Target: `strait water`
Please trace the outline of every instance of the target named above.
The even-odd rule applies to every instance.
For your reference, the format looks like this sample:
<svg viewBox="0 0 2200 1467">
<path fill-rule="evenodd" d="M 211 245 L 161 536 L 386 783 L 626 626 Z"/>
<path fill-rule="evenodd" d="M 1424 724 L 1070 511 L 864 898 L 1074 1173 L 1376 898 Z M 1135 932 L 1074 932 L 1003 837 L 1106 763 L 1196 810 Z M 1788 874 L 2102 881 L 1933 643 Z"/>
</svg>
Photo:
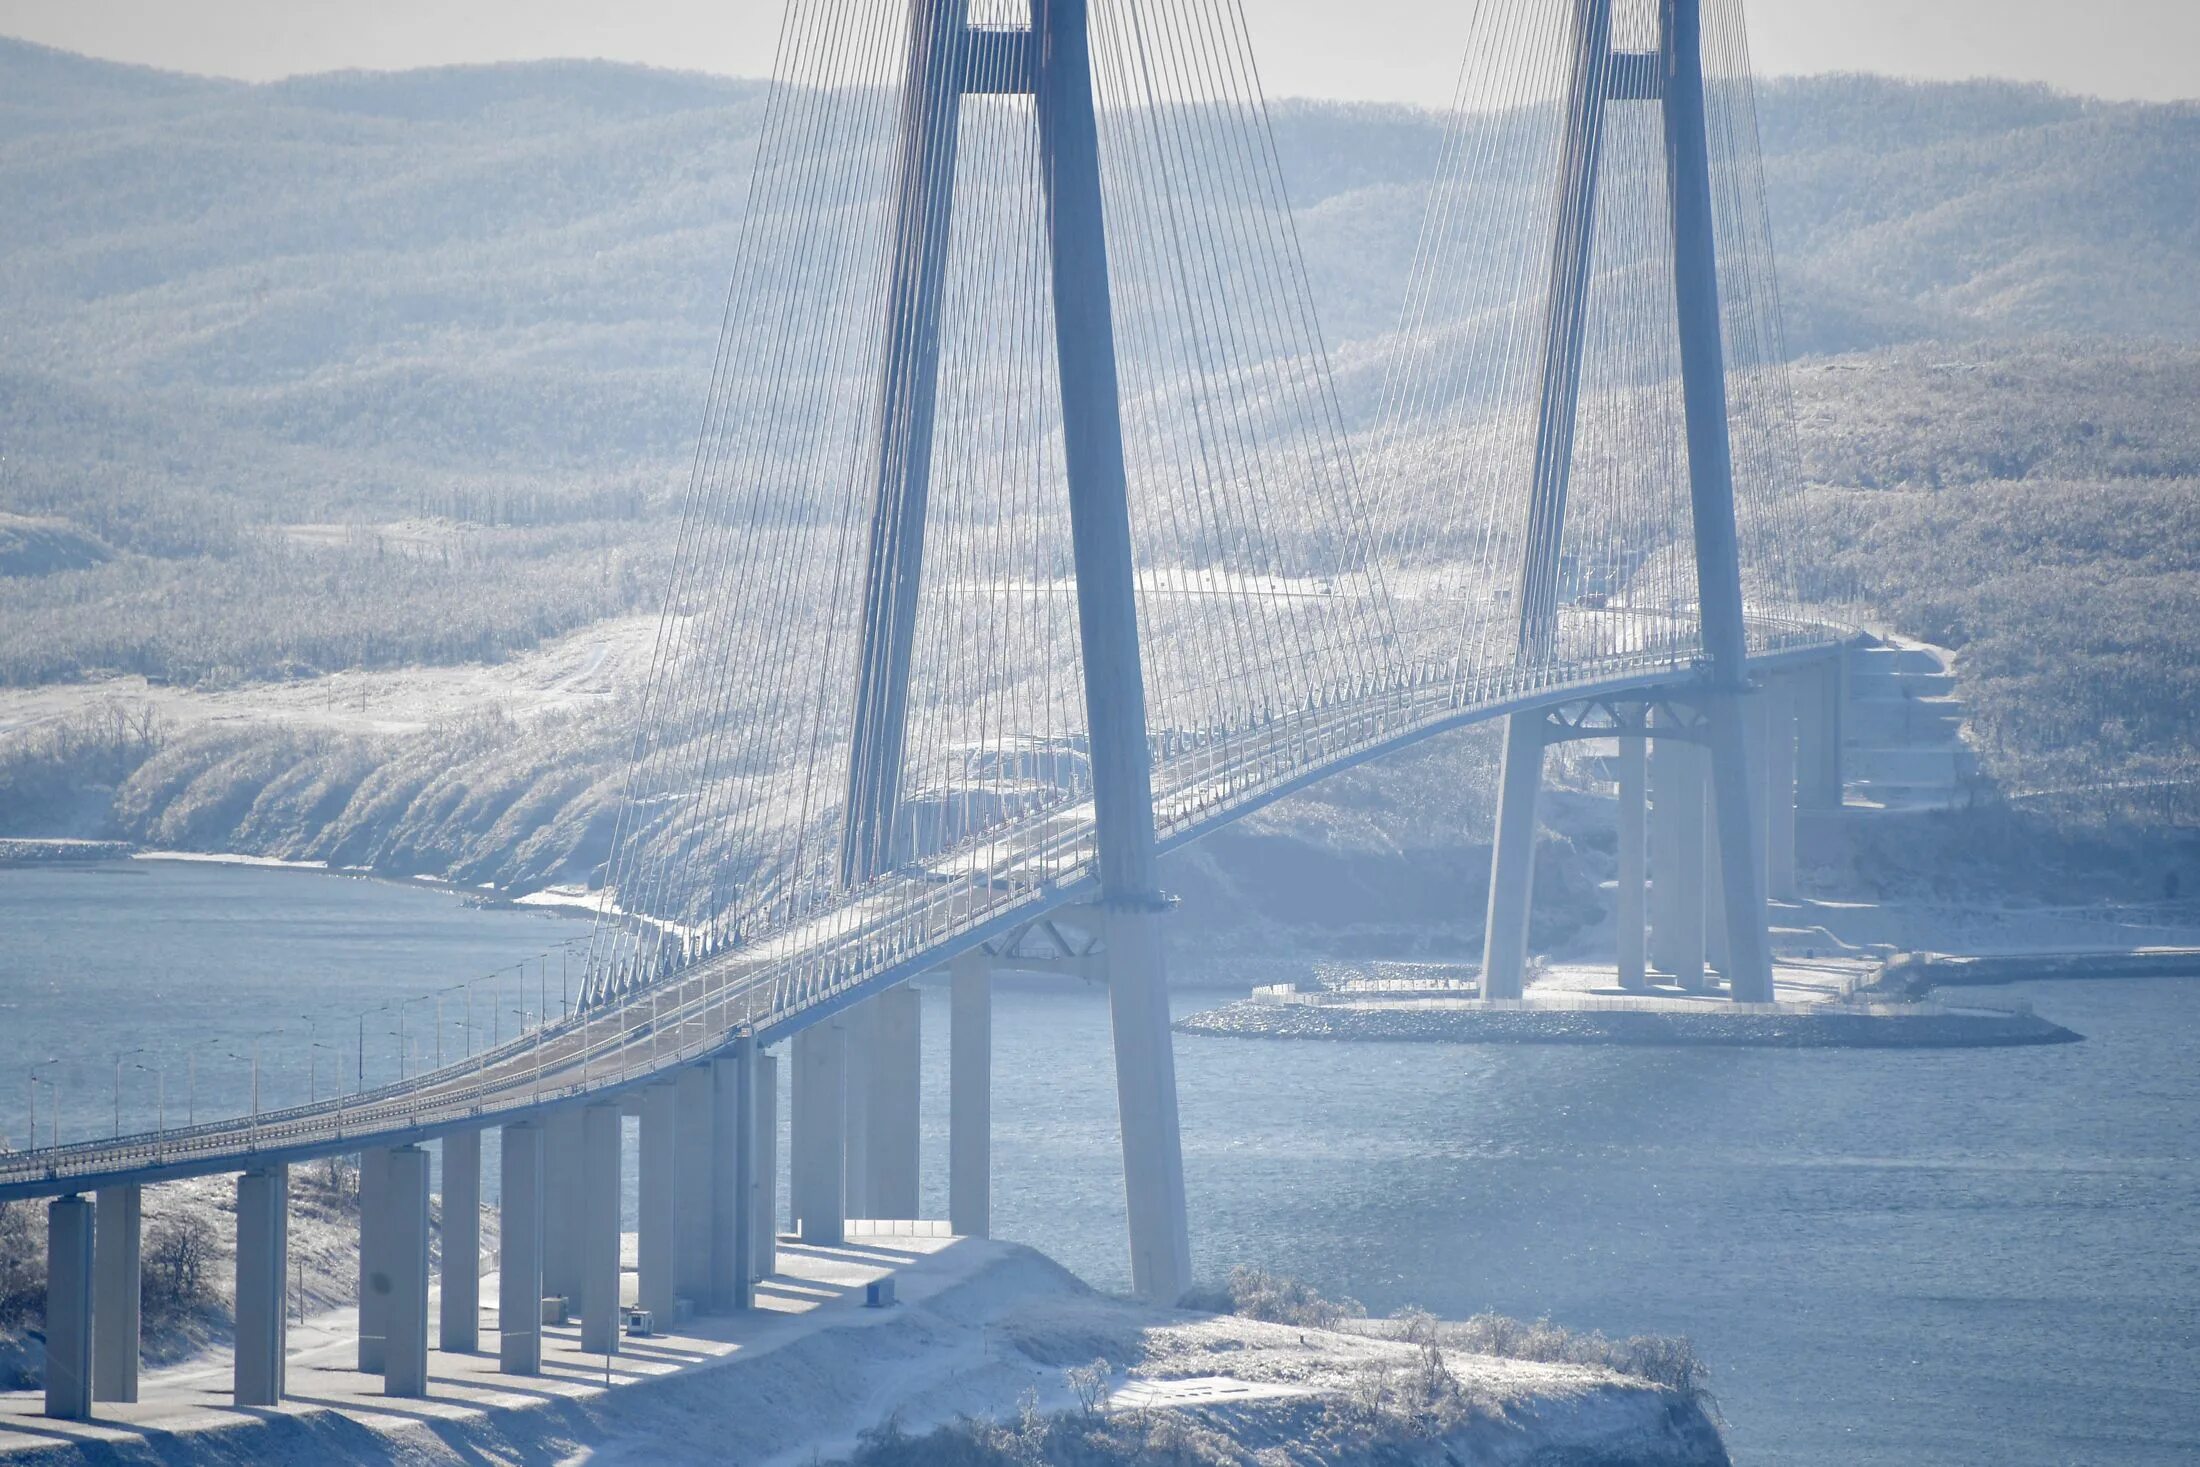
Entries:
<svg viewBox="0 0 2200 1467">
<path fill-rule="evenodd" d="M 2010 990 L 2088 1037 L 2084 1044 L 2010 1051 L 1796 1052 L 1274 1043 L 1179 1036 L 1177 1052 L 1195 1257 L 1206 1272 L 1250 1261 L 1387 1312 L 1413 1302 L 1449 1316 L 1490 1308 L 1606 1330 L 1686 1332 L 1711 1362 L 1738 1459 L 1756 1464 L 2189 1463 L 2200 1459 L 2200 1079 L 2200 979 L 2046 984 Z M 199 1113 L 248 1105 L 250 1036 L 283 1024 L 327 1047 L 262 1041 L 263 1104 L 276 1105 L 356 1070 L 362 1028 L 369 1084 L 396 1073 L 400 1036 L 416 1055 L 464 1044 L 462 995 L 362 1025 L 356 1012 L 525 962 L 527 977 L 474 985 L 474 1022 L 558 1002 L 556 944 L 584 930 L 567 919 L 466 907 L 445 892 L 287 872 L 133 863 L 0 871 L 0 1130 L 19 1138 L 36 1061 L 43 1141 L 59 1085 L 63 1140 L 112 1127 L 115 1051 L 147 1046 L 124 1062 L 122 1124 L 150 1122 L 159 1065 L 174 1122 L 186 1053 L 196 1053 Z M 1091 988 L 1004 980 L 995 1009 L 995 1230 L 1037 1244 L 1102 1287 L 1125 1282 L 1106 1002 Z M 927 1212 L 944 1216 L 946 994 L 929 992 L 925 1011 Z M 1224 995 L 1185 994 L 1186 1011 Z"/>
</svg>

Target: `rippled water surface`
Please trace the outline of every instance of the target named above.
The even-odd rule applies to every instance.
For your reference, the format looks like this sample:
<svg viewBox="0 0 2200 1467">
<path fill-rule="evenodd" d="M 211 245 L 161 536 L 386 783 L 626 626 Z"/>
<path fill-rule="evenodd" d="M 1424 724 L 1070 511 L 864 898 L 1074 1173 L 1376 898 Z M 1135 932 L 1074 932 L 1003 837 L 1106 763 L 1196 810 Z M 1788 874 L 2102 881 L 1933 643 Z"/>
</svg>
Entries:
<svg viewBox="0 0 2200 1467">
<path fill-rule="evenodd" d="M 1792 1463 L 2188 1463 L 2200 1459 L 2200 1081 L 2200 979 L 2050 984 L 2010 990 L 2088 1037 L 2084 1044 L 2025 1050 L 1897 1053 L 1293 1044 L 1179 1036 L 1178 1053 L 1195 1257 L 1204 1270 L 1253 1261 L 1388 1311 L 1413 1302 L 1448 1315 L 1493 1308 L 1609 1331 L 1686 1331 L 1709 1357 L 1742 1461 Z M 172 1120 L 179 1047 L 244 1053 L 253 1030 L 312 1012 L 320 1064 L 356 1067 L 357 1010 L 527 961 L 527 978 L 475 987 L 477 1024 L 494 985 L 506 1011 L 557 1003 L 554 945 L 580 929 L 556 918 L 466 908 L 447 894 L 295 873 L 142 864 L 0 873 L 0 1130 L 21 1134 L 25 1065 L 58 1053 L 66 1136 L 110 1124 L 114 1050 L 143 1045 L 167 1069 Z M 1124 1282 L 1121 1199 L 1105 999 L 1084 986 L 1004 981 L 996 1012 L 996 1231 L 1036 1243 L 1102 1286 Z M 928 1210 L 944 1215 L 946 1001 L 937 990 L 926 1001 Z M 265 1045 L 263 1085 L 304 1094 L 303 1045 Z M 241 1104 L 243 1061 L 201 1059 L 200 1094 Z M 396 1068 L 399 1025 L 390 1010 L 368 1044 L 369 1083 Z M 151 1074 L 125 1070 L 124 1119 L 151 1118 Z M 413 1003 L 403 1028 L 416 1055 L 431 1036 L 432 1004 Z M 443 1042 L 464 1042 L 447 998 Z"/>
</svg>

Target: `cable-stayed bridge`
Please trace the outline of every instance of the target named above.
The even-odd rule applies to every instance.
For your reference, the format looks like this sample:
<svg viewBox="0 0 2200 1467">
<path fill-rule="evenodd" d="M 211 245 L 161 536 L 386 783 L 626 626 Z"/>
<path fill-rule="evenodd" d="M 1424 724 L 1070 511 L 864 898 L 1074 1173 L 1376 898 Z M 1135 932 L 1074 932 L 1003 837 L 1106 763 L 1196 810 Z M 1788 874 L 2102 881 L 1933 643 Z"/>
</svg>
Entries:
<svg viewBox="0 0 2200 1467">
<path fill-rule="evenodd" d="M 287 1166 L 320 1155 L 363 1153 L 361 1362 L 401 1395 L 427 1389 L 426 1139 L 443 1141 L 447 1219 L 472 1210 L 483 1131 L 499 1129 L 504 1181 L 501 1319 L 533 1318 L 546 1291 L 578 1301 L 584 1349 L 618 1347 L 621 1108 L 641 1109 L 642 1305 L 749 1308 L 777 1220 L 776 1045 L 793 1065 L 789 1211 L 806 1242 L 837 1242 L 847 1217 L 911 1217 L 917 1201 L 915 976 L 947 969 L 954 981 L 951 1225 L 987 1230 L 988 974 L 1002 966 L 1100 976 L 1111 994 L 1134 1286 L 1169 1300 L 1191 1281 L 1165 974 L 1166 852 L 1339 770 L 1477 721 L 1504 720 L 1504 766 L 1484 957 L 1484 998 L 1518 998 L 1526 966 L 1536 797 L 1550 743 L 1616 739 L 1621 803 L 1620 982 L 1708 984 L 1707 959 L 1737 1001 L 1771 998 L 1765 895 L 1792 867 L 1794 799 L 1838 785 L 1838 629 L 1813 620 L 1794 595 L 1793 450 L 1738 8 L 1734 0 L 1548 0 L 1484 7 L 1386 365 L 1328 358 L 1242 16 L 1233 0 L 789 0 L 679 540 L 579 1006 L 502 1045 L 393 1085 L 230 1120 L 0 1157 L 0 1197 L 53 1196 L 48 1409 L 67 1416 L 136 1388 L 134 1268 L 94 1287 L 93 1191 L 104 1255 L 134 1257 L 138 1187 L 165 1178 L 239 1171 L 238 1403 L 281 1400 Z M 445 1268 L 440 1345 L 478 1349 L 477 1278 Z M 540 1369 L 540 1333 L 505 1332 L 503 1369 Z"/>
</svg>

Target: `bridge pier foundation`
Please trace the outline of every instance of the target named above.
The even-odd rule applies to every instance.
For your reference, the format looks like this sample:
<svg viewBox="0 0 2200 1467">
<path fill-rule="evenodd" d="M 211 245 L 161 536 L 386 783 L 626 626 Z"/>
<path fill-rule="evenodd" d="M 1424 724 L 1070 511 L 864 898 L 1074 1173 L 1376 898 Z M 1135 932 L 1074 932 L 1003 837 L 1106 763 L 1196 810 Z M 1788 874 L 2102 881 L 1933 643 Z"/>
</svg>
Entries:
<svg viewBox="0 0 2200 1467">
<path fill-rule="evenodd" d="M 1633 991 L 1647 987 L 1645 942 L 1647 750 L 1645 738 L 1623 736 L 1618 739 L 1618 838 L 1615 913 L 1616 974 L 1620 986 Z"/>
<path fill-rule="evenodd" d="M 544 1127 L 538 1122 L 509 1122 L 500 1129 L 499 1273 L 498 1286 L 499 1371 L 506 1374 L 531 1375 L 540 1373 L 544 1234 Z"/>
<path fill-rule="evenodd" d="M 1124 1157 L 1133 1289 L 1141 1297 L 1172 1305 L 1190 1285 L 1190 1261 L 1168 1000 L 1161 949 L 1160 913 L 1149 908 L 1108 909 L 1103 920 Z"/>
<path fill-rule="evenodd" d="M 421 1146 L 408 1145 L 392 1148 L 388 1154 L 389 1191 L 386 1208 L 387 1336 L 383 1376 L 385 1395 L 418 1399 L 428 1393 L 428 1303 L 430 1270 L 429 1155 Z"/>
<path fill-rule="evenodd" d="M 1715 792 L 1708 782 L 1705 789 L 1704 844 L 1705 960 L 1708 968 L 1715 970 L 1723 977 L 1731 976 L 1731 957 L 1723 875 L 1725 857 L 1717 813 Z"/>
<path fill-rule="evenodd" d="M 589 1354 L 617 1354 L 620 1339 L 621 1287 L 622 1113 L 617 1101 L 593 1103 L 582 1109 L 582 1177 L 578 1243 L 581 1316 L 581 1349 Z"/>
<path fill-rule="evenodd" d="M 442 1140 L 442 1228 L 439 1344 L 446 1353 L 471 1353 L 479 1348 L 480 1254 L 481 1130 L 467 1130 L 448 1134 Z"/>
<path fill-rule="evenodd" d="M 992 976 L 990 959 L 981 950 L 958 955 L 951 963 L 949 1220 L 951 1232 L 959 1236 L 986 1237 L 990 1226 L 991 1015 Z"/>
<path fill-rule="evenodd" d="M 873 1218 L 909 1220 L 918 1216 L 921 1100 L 921 993 L 905 983 L 881 993 L 871 1000 L 870 1069 L 864 1089 L 868 1116 L 862 1128 L 866 1136 L 865 1215 Z"/>
<path fill-rule="evenodd" d="M 679 1096 L 674 1083 L 657 1083 L 643 1089 L 639 1130 L 637 1238 L 637 1305 L 652 1314 L 658 1326 L 669 1328 L 676 1318 L 678 1221 L 676 1176 L 679 1145 Z"/>
<path fill-rule="evenodd" d="M 753 1177 L 751 1235 L 755 1252 L 751 1261 L 751 1278 L 759 1280 L 773 1276 L 777 1266 L 779 1150 L 779 1057 L 760 1050 L 756 1053 L 754 1084 L 749 1091 L 755 1107 L 753 1123 L 744 1129 L 744 1135 L 753 1138 L 756 1156 Z"/>
<path fill-rule="evenodd" d="M 551 1112 L 544 1123 L 543 1192 L 543 1288 L 547 1295 L 565 1298 L 577 1314 L 583 1291 L 583 1219 L 586 1213 L 584 1107 L 570 1106 Z"/>
<path fill-rule="evenodd" d="M 674 1078 L 677 1117 L 674 1176 L 674 1291 L 700 1313 L 709 1311 L 715 1304 L 712 1277 L 712 1246 L 714 1158 L 732 1140 L 716 1124 L 716 1084 L 710 1063 L 684 1067 Z"/>
<path fill-rule="evenodd" d="M 53 1199 L 48 1208 L 44 1415 L 60 1419 L 85 1420 L 91 1415 L 92 1397 L 94 1277 L 94 1208 L 85 1198 L 74 1194 Z"/>
<path fill-rule="evenodd" d="M 385 1368 L 391 1284 L 387 1254 L 391 1216 L 390 1149 L 374 1147 L 360 1153 L 358 1185 L 359 1207 L 359 1258 L 357 1367 L 362 1373 L 381 1374 Z"/>
<path fill-rule="evenodd" d="M 844 1127 L 842 1216 L 846 1217 L 874 1217 L 871 1195 L 871 1081 L 876 1062 L 878 999 L 874 997 L 844 1009 L 837 1020 L 843 1035 L 842 1079 Z"/>
<path fill-rule="evenodd" d="M 802 1030 L 793 1038 L 792 1128 L 790 1166 L 790 1193 L 796 1226 L 805 1244 L 832 1246 L 845 1241 L 845 1180 L 847 1031 L 836 1016 Z"/>
<path fill-rule="evenodd" d="M 1796 780 L 1798 805 L 1805 810 L 1839 810 L 1844 803 L 1843 726 L 1846 657 L 1839 656 L 1803 667 L 1793 675 L 1796 712 Z"/>
<path fill-rule="evenodd" d="M 1532 900 L 1537 809 L 1545 759 L 1544 727 L 1540 713 L 1522 713 L 1507 718 L 1486 916 L 1482 979 L 1483 999 L 1518 1000 L 1524 992 Z"/>
<path fill-rule="evenodd" d="M 93 1396 L 95 1400 L 128 1403 L 138 1401 L 141 1333 L 141 1252 L 142 1196 L 140 1186 L 127 1184 L 99 1189 L 95 1195 L 95 1242 Z"/>
<path fill-rule="evenodd" d="M 240 1407 L 271 1407 L 279 1405 L 286 1389 L 287 1317 L 286 1309 L 288 1168 L 278 1164 L 243 1173 L 237 1182 L 233 1400 Z"/>
</svg>

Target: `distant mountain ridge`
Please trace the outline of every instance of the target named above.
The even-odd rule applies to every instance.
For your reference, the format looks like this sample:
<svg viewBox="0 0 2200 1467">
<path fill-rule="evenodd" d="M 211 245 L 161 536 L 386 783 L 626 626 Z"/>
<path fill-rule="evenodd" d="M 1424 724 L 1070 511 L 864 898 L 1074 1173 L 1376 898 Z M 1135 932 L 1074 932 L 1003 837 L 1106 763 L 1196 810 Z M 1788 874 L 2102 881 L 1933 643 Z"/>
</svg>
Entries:
<svg viewBox="0 0 2200 1467">
<path fill-rule="evenodd" d="M 14 446 L 0 507 L 47 513 L 61 473 L 103 482 L 132 467 L 249 498 L 307 496 L 346 512 L 461 478 L 598 488 L 664 477 L 690 447 L 767 91 L 765 83 L 596 62 L 547 62 L 308 76 L 258 86 L 183 76 L 0 40 L 0 311 L 10 356 L 0 377 L 0 428 Z M 1921 340 L 2078 333 L 2200 342 L 2200 105 L 2105 104 L 2001 82 L 1921 85 L 1853 75 L 1771 83 L 1760 92 L 1764 150 L 1793 352 L 1809 356 Z M 1379 360 L 1398 309 L 1444 120 L 1411 108 L 1282 100 L 1271 109 L 1323 325 L 1343 362 Z M 69 428 L 85 412 L 111 425 L 90 456 Z"/>
</svg>

